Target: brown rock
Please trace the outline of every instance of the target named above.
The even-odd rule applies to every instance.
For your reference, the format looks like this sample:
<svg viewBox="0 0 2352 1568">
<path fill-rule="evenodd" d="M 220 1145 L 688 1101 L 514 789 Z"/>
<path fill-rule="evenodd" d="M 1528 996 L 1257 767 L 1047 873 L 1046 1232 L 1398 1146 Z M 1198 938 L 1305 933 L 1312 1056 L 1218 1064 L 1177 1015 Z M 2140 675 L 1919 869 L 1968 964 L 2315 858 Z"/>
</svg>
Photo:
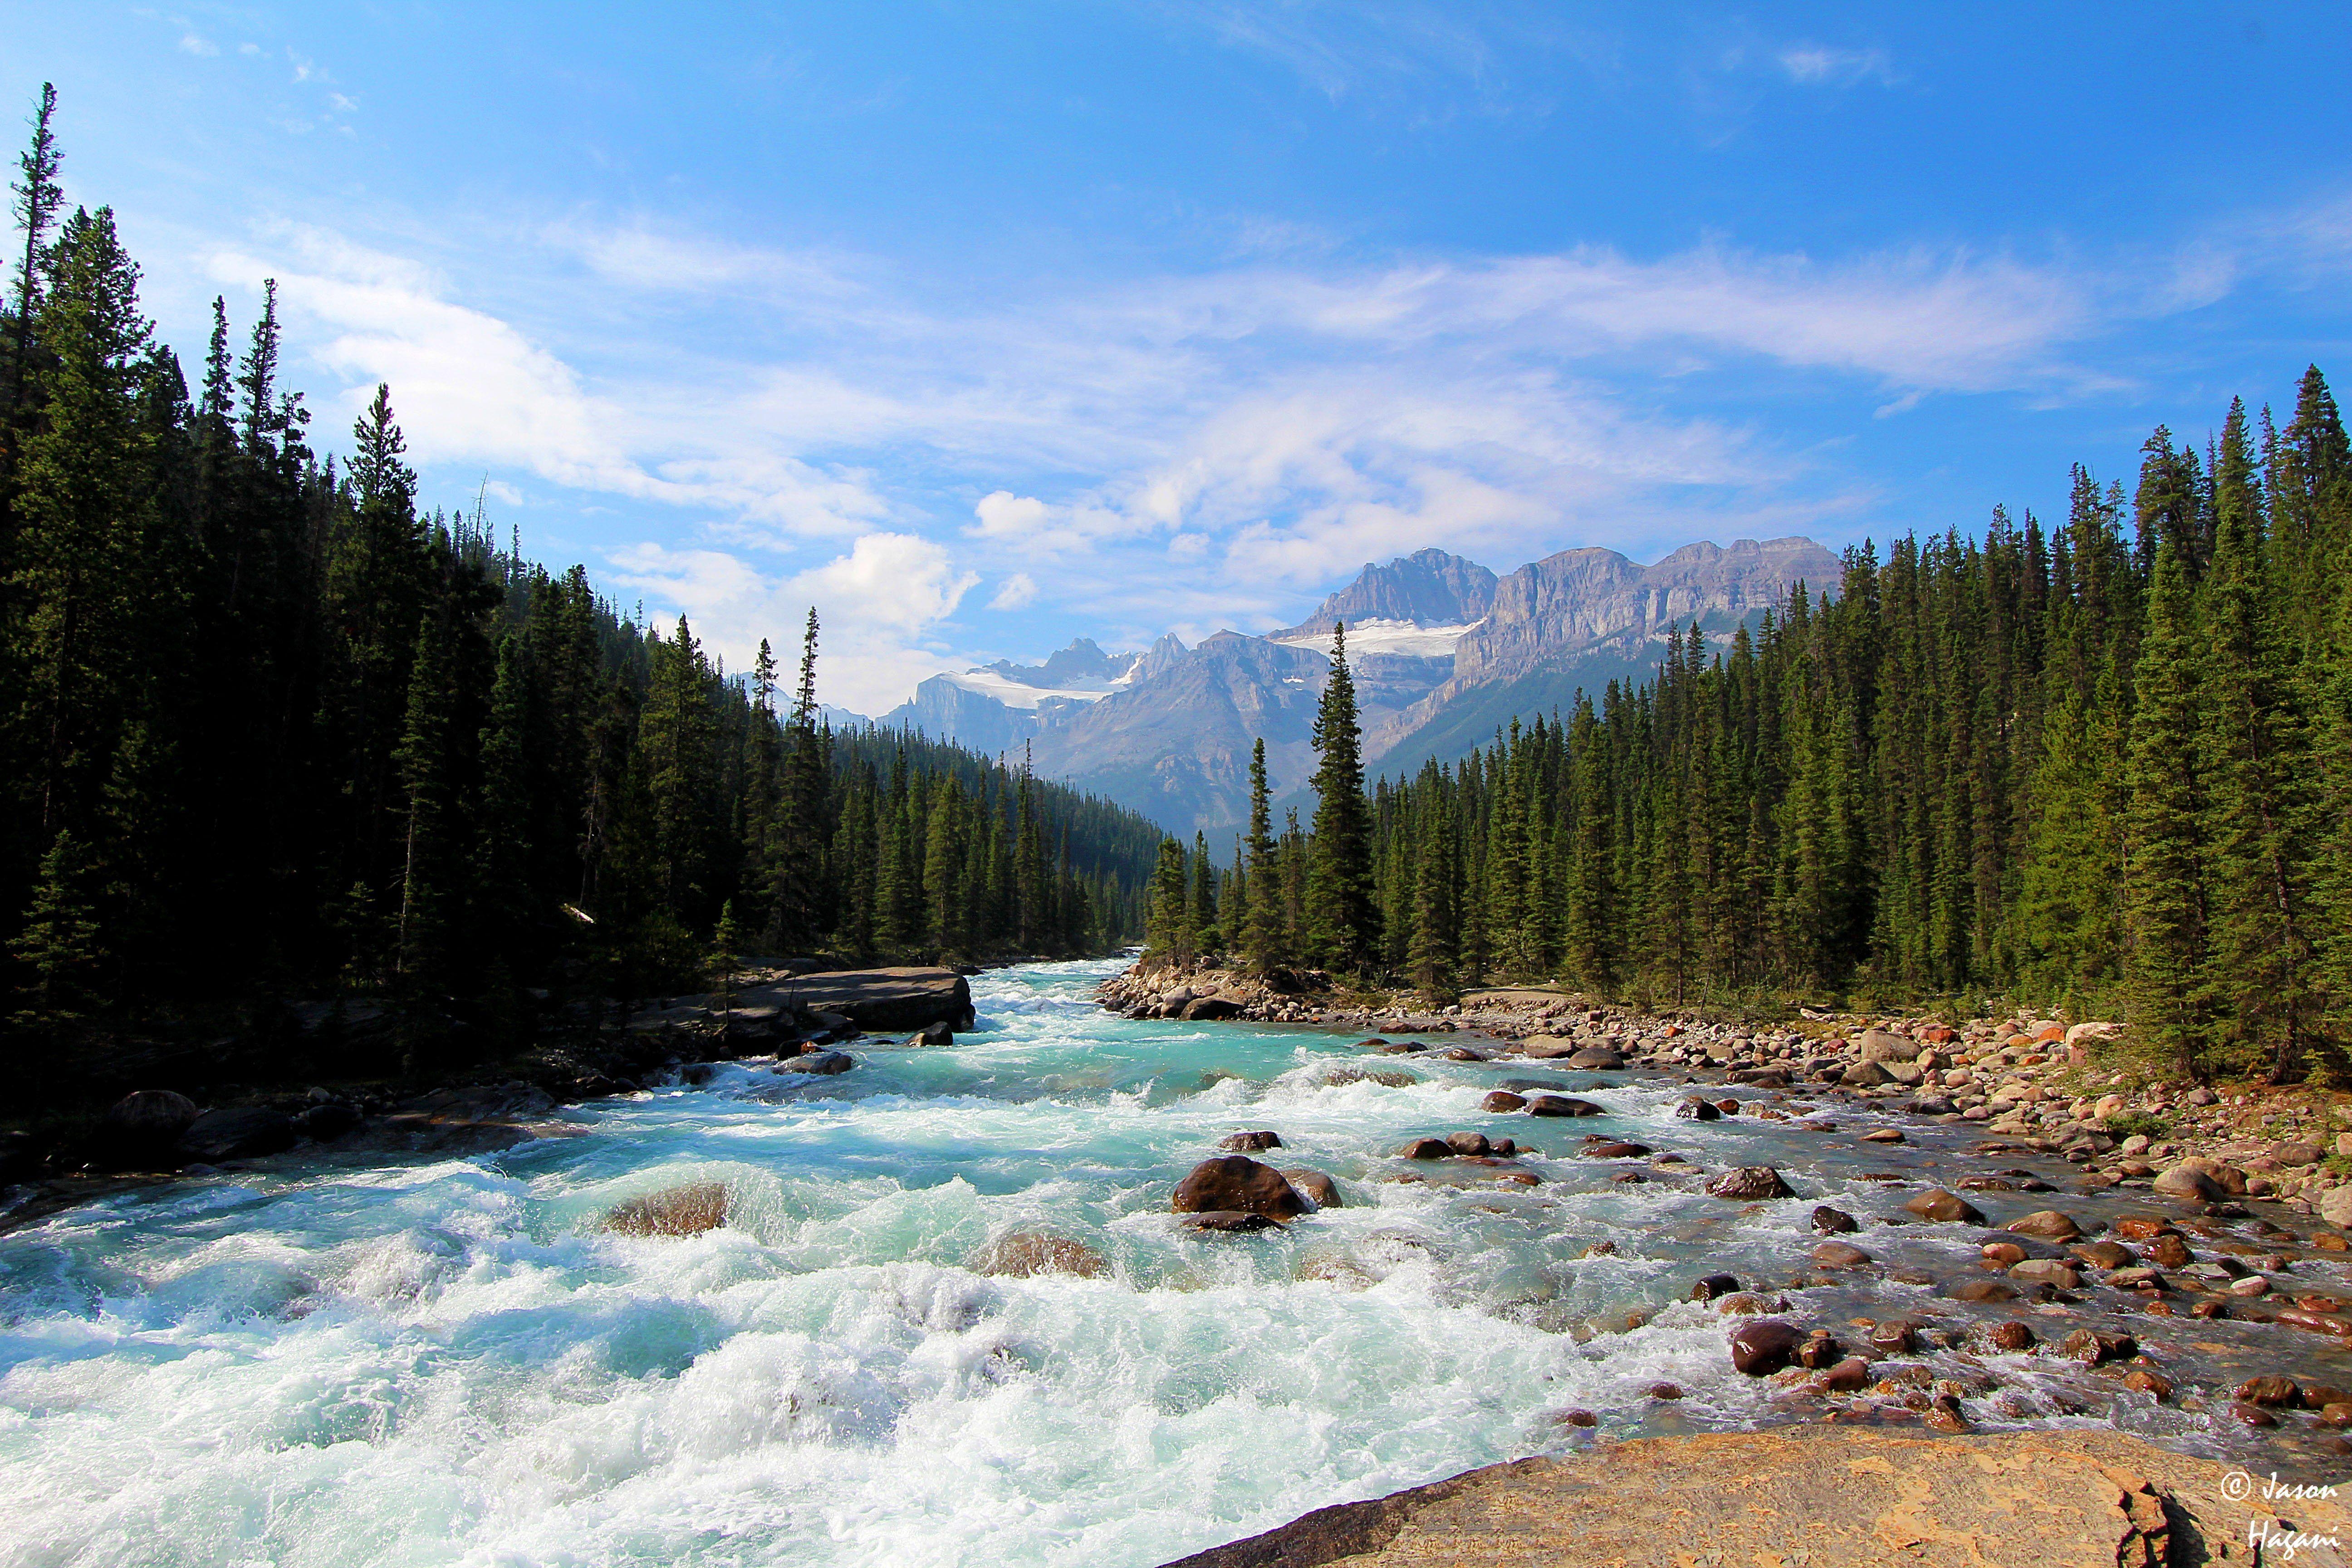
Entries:
<svg viewBox="0 0 2352 1568">
<path fill-rule="evenodd" d="M 1606 1114 L 1603 1108 L 1588 1100 L 1559 1095 L 1539 1093 L 1528 1097 L 1526 1106 L 1528 1115 L 1542 1117 L 1582 1117 Z"/>
<path fill-rule="evenodd" d="M 2110 1270 L 2125 1268 L 2133 1261 L 2135 1255 L 2126 1247 L 2116 1242 L 2101 1241 L 2084 1244 L 2069 1248 L 2071 1255 L 2094 1267 Z"/>
<path fill-rule="evenodd" d="M 1588 1144 L 1579 1151 L 1583 1157 L 1600 1159 L 1645 1158 L 1654 1152 L 1649 1145 L 1627 1142 L 1604 1141 Z"/>
<path fill-rule="evenodd" d="M 1787 1321 L 1769 1318 L 1753 1320 L 1743 1324 L 1731 1337 L 1730 1352 L 1735 1370 L 1748 1376 L 1763 1377 L 1787 1365 L 1804 1336 Z"/>
<path fill-rule="evenodd" d="M 1811 1222 L 1814 1231 L 1822 1234 L 1852 1234 L 1859 1228 L 1853 1216 L 1829 1205 L 1821 1205 L 1812 1210 Z"/>
<path fill-rule="evenodd" d="M 1775 1168 L 1761 1165 L 1736 1168 L 1721 1173 L 1706 1184 L 1706 1191 L 1711 1195 L 1733 1201 L 1758 1201 L 1794 1197 L 1794 1194 Z"/>
<path fill-rule="evenodd" d="M 693 1237 L 723 1225 L 728 1210 L 728 1189 L 719 1183 L 699 1183 L 682 1185 L 624 1201 L 607 1213 L 601 1227 L 608 1231 L 635 1237 Z"/>
<path fill-rule="evenodd" d="M 1984 1302 L 2013 1300 L 2017 1296 L 2017 1291 L 2011 1287 L 2000 1281 L 1980 1279 L 1966 1281 L 1955 1288 L 1952 1293 L 1956 1300 L 1967 1302 Z"/>
<path fill-rule="evenodd" d="M 1098 1278 L 1108 1272 L 1108 1264 L 1099 1252 L 1076 1240 L 1037 1232 L 1015 1232 L 1000 1238 L 975 1254 L 967 1266 L 983 1275 L 1024 1278 L 1045 1275 L 1067 1275 L 1088 1279 Z"/>
<path fill-rule="evenodd" d="M 1283 1147 L 1283 1141 L 1272 1131 L 1251 1131 L 1233 1133 L 1221 1140 L 1217 1147 L 1224 1150 L 1244 1152 L 1265 1151 Z"/>
<path fill-rule="evenodd" d="M 1807 1385 L 1814 1392 L 1823 1394 L 1847 1394 L 1860 1391 L 1870 1380 L 1870 1363 L 1859 1357 L 1848 1357 L 1814 1374 Z"/>
<path fill-rule="evenodd" d="M 2168 1403 L 2171 1398 L 2174 1391 L 2172 1383 L 2161 1374 L 2145 1367 L 2134 1369 L 2125 1374 L 2122 1381 L 2126 1386 L 2148 1394 L 2159 1403 Z"/>
<path fill-rule="evenodd" d="M 1993 1242 L 1985 1244 L 1980 1249 L 1980 1255 L 1990 1261 L 2007 1267 L 2024 1261 L 2028 1255 L 2023 1247 L 2015 1243 Z"/>
<path fill-rule="evenodd" d="M 1684 1391 L 1680 1386 L 1670 1382 L 1660 1382 L 1650 1385 L 1645 1392 L 1648 1397 L 1658 1400 L 1678 1400 L 1684 1397 Z"/>
<path fill-rule="evenodd" d="M 1484 1134 L 1473 1131 L 1460 1131 L 1446 1135 L 1445 1143 L 1457 1155 L 1473 1157 L 1488 1155 L 1490 1150 L 1489 1142 Z"/>
<path fill-rule="evenodd" d="M 1226 1210 L 1190 1211 L 1183 1227 L 1195 1231 L 1230 1233 L 1244 1233 L 1279 1227 L 1281 1222 L 1265 1214 Z"/>
<path fill-rule="evenodd" d="M 2240 1384 L 2232 1396 L 2241 1403 L 2270 1408 L 2295 1409 L 2305 1403 L 2301 1387 L 2293 1380 L 2283 1376 L 2270 1375 L 2252 1378 Z"/>
<path fill-rule="evenodd" d="M 2160 1173 L 2154 1179 L 2153 1190 L 2162 1194 L 2192 1202 L 2217 1201 L 2227 1195 L 2224 1187 L 2203 1170 L 2189 1164 L 2179 1164 Z"/>
<path fill-rule="evenodd" d="M 2011 1233 L 2061 1241 L 2072 1241 L 2084 1234 L 2078 1225 L 2070 1215 L 2056 1210 L 2035 1211 L 2004 1227 Z"/>
<path fill-rule="evenodd" d="M 1482 1109 L 1491 1112 L 1507 1112 L 1522 1110 L 1529 1104 L 1527 1098 L 1509 1091 L 1500 1089 L 1488 1092 L 1482 1102 Z"/>
<path fill-rule="evenodd" d="M 1719 1120 L 1722 1113 L 1717 1106 L 1701 1097 L 1693 1096 L 1678 1103 L 1673 1114 L 1679 1119 L 1709 1121 Z"/>
<path fill-rule="evenodd" d="M 1396 1157 L 1419 1161 L 1440 1160 L 1451 1157 L 1455 1152 L 1446 1141 L 1433 1137 L 1424 1137 L 1412 1140 L 1398 1150 Z"/>
<path fill-rule="evenodd" d="M 1809 1256 L 1813 1262 L 1826 1268 L 1843 1268 L 1863 1267 L 1872 1262 L 1871 1256 L 1862 1248 L 1844 1242 L 1826 1241 L 1813 1247 Z"/>
<path fill-rule="evenodd" d="M 1932 1188 L 1911 1198 L 1902 1206 L 1922 1218 L 1939 1223 L 1963 1223 L 1980 1226 L 1986 1224 L 1985 1216 L 1970 1204 L 1947 1189 Z"/>
<path fill-rule="evenodd" d="M 2064 1260 L 2049 1258 L 2030 1258 L 2011 1267 L 2009 1271 L 2011 1277 L 2030 1283 L 2047 1284 L 2062 1289 L 2074 1289 L 2080 1286 L 2080 1275 L 2076 1268 Z"/>
<path fill-rule="evenodd" d="M 1237 1153 L 1202 1161 L 1177 1184 L 1171 1201 L 1174 1212 L 1195 1214 L 1238 1212 L 1285 1219 L 1307 1212 L 1307 1200 L 1276 1169 Z"/>
<path fill-rule="evenodd" d="M 1996 1349 L 2010 1352 L 2022 1351 L 2034 1343 L 2036 1337 L 2030 1326 L 2023 1322 L 2013 1320 L 1994 1325 L 1988 1332 L 1988 1338 Z"/>
<path fill-rule="evenodd" d="M 1687 1299 L 1696 1301 L 1707 1301 L 1738 1291 L 1740 1287 L 1738 1278 L 1729 1274 L 1717 1274 L 1705 1277 L 1694 1283 Z"/>
<path fill-rule="evenodd" d="M 2137 1342 L 2129 1334 L 2107 1334 L 2085 1328 L 2073 1331 L 2059 1343 L 2056 1354 L 2093 1365 L 2130 1359 L 2138 1352 Z"/>
<path fill-rule="evenodd" d="M 1307 1168 L 1285 1168 L 1280 1173 L 1318 1209 L 1344 1207 L 1342 1196 L 1333 1178 L 1321 1171 Z"/>
</svg>

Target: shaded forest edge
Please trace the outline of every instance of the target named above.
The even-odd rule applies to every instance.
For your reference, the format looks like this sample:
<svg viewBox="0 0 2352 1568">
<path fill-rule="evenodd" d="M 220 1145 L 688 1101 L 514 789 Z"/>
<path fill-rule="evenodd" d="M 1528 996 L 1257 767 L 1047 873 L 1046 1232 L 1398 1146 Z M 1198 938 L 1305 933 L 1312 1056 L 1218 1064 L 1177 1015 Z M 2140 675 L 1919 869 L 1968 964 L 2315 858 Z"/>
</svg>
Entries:
<svg viewBox="0 0 2352 1568">
<path fill-rule="evenodd" d="M 1136 814 L 961 749 L 893 731 L 827 727 L 815 699 L 818 622 L 810 611 L 793 688 L 782 693 L 771 649 L 733 677 L 704 652 L 684 618 L 667 630 L 622 617 L 578 566 L 555 575 L 499 544 L 484 517 L 422 512 L 388 388 L 379 387 L 341 462 L 313 448 L 303 395 L 283 388 L 274 284 L 239 353 L 221 300 L 195 386 L 140 311 L 139 276 L 107 209 L 65 211 L 47 90 L 15 185 L 20 253 L 0 321 L 0 921 L 9 1071 L 0 1077 L 0 1117 L 70 1121 L 132 1087 L 432 1081 L 481 1076 L 525 1051 L 589 1046 L 646 995 L 701 990 L 739 958 L 804 968 L 1110 953 L 1137 935 L 1158 832 Z"/>
<path fill-rule="evenodd" d="M 1231 849 L 1163 839 L 1151 892 L 1146 965 L 1236 970 L 1289 991 L 1370 994 L 1401 983 L 1439 1005 L 1467 985 L 1555 983 L 1652 1012 L 1722 1008 L 1787 1016 L 1799 1003 L 1885 1012 L 1936 1004 L 1965 1018 L 2011 1007 L 2126 1019 L 2134 1044 L 2168 1076 L 2346 1083 L 2352 1076 L 2352 456 L 2328 384 L 2315 365 L 2302 376 L 2285 427 L 2234 398 L 2203 455 L 2159 426 L 2143 446 L 2133 494 L 2076 465 L 2063 525 L 1996 509 L 1981 540 L 1949 532 L 1849 549 L 1837 584 L 1798 584 L 1774 612 L 1711 649 L 1696 626 L 1671 639 L 1655 679 L 1510 728 L 1456 764 L 1366 786 L 1343 626 L 1318 719 L 1314 820 L 1274 831 L 1259 742 L 1249 826 Z"/>
</svg>

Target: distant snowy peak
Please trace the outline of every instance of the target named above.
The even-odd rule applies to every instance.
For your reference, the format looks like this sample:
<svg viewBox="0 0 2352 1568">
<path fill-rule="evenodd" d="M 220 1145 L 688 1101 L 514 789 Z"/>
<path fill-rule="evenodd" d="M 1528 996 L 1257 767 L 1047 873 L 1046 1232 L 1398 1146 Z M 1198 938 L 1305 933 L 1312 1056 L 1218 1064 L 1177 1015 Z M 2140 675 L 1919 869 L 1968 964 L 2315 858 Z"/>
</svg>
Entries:
<svg viewBox="0 0 2352 1568">
<path fill-rule="evenodd" d="M 1423 626 L 1411 620 L 1373 618 L 1347 622 L 1347 646 L 1351 655 L 1382 655 L 1410 658 L 1452 658 L 1459 640 L 1483 624 L 1483 620 L 1454 625 Z M 1268 640 L 1328 653 L 1332 639 L 1329 626 L 1316 629 L 1300 628 L 1275 634 Z"/>
<path fill-rule="evenodd" d="M 1131 679 L 1140 654 L 1108 655 L 1090 638 L 1081 637 L 1051 656 L 1041 666 L 1021 666 L 1003 659 L 967 673 L 975 678 L 992 677 L 1015 685 L 1052 691 L 1057 694 L 1101 694 Z"/>
</svg>

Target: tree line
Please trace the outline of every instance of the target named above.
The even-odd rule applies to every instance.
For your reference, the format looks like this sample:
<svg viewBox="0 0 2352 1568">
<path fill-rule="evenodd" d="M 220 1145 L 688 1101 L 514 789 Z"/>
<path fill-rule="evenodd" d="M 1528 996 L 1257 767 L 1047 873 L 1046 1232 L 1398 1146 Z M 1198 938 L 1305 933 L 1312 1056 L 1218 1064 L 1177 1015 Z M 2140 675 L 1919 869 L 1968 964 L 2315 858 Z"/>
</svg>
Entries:
<svg viewBox="0 0 2352 1568">
<path fill-rule="evenodd" d="M 1251 823 L 1230 859 L 1167 840 L 1154 873 L 1148 938 L 1155 959 L 1224 954 L 1268 974 L 1300 966 L 1411 984 L 1439 996 L 1475 983 L 1553 981 L 1653 1003 L 1841 996 L 1866 1005 L 1934 996 L 2122 1009 L 2139 1033 L 2194 1074 L 2347 1075 L 2352 1011 L 2352 451 L 2326 381 L 2311 367 L 2284 429 L 2234 400 L 2202 454 L 2159 426 L 2144 445 L 2132 493 L 2076 466 L 2063 525 L 1996 510 L 1982 537 L 1916 534 L 1846 552 L 1839 584 L 1797 586 L 1777 609 L 1711 647 L 1696 625 L 1670 637 L 1655 679 L 1518 723 L 1457 763 L 1365 788 L 1341 627 L 1319 721 L 1316 819 L 1271 832 L 1260 749 Z"/>
<path fill-rule="evenodd" d="M 139 309 L 140 275 L 107 209 L 65 211 L 47 89 L 13 189 L 22 247 L 0 323 L 0 930 L 16 1044 L 53 1062 L 100 1037 L 263 996 L 363 991 L 400 999 L 413 1058 L 512 1044 L 530 1001 L 692 989 L 719 952 L 851 960 L 1109 952 L 1136 931 L 1158 833 L 1137 815 L 915 734 L 829 728 L 816 702 L 817 619 L 809 612 L 795 687 L 782 698 L 767 643 L 751 671 L 730 678 L 681 619 L 667 631 L 621 616 L 578 566 L 552 574 L 498 543 L 481 514 L 423 513 L 388 388 L 379 386 L 341 462 L 315 450 L 303 396 L 284 387 L 275 285 L 238 353 L 220 300 L 195 386 Z"/>
</svg>

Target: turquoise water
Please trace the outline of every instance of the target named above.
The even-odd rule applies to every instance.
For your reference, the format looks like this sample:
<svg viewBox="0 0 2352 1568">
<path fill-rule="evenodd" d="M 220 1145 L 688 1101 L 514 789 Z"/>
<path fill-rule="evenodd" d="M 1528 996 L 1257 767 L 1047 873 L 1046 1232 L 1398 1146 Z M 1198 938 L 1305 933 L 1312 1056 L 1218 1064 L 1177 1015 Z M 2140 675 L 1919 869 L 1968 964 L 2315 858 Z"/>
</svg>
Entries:
<svg viewBox="0 0 2352 1568">
<path fill-rule="evenodd" d="M 1616 1114 L 1576 1122 L 1484 1115 L 1478 1098 L 1515 1075 L 1583 1089 L 1591 1075 L 1372 1057 L 1328 1031 L 1118 1020 L 1089 1001 L 1110 963 L 996 971 L 973 982 L 981 1026 L 947 1050 L 859 1042 L 854 1072 L 822 1080 L 730 1063 L 709 1080 L 584 1108 L 591 1133 L 492 1157 L 427 1163 L 282 1161 L 93 1205 L 0 1242 L 0 1564 L 1153 1564 L 1337 1502 L 1588 1439 L 1554 1418 L 1573 1406 L 1599 1412 L 1604 1435 L 1772 1420 L 1773 1391 L 1728 1372 L 1721 1319 L 1680 1299 L 1697 1275 L 1723 1268 L 1784 1279 L 1801 1264 L 1813 1203 L 1886 1213 L 1890 1195 L 1856 1178 L 1857 1148 L 1748 1118 L 1675 1122 L 1679 1082 L 1622 1076 L 1591 1091 Z M 1193 1236 L 1167 1215 L 1170 1186 L 1229 1131 L 1273 1128 L 1286 1146 L 1267 1159 L 1330 1172 L 1347 1199 L 1277 1235 Z M 1664 1182 L 1628 1187 L 1571 1152 L 1593 1130 L 1685 1151 L 1707 1164 L 1780 1163 L 1804 1196 L 1742 1208 Z M 1404 1140 L 1468 1127 L 1535 1143 L 1541 1187 L 1391 1182 Z M 730 1223 L 698 1238 L 627 1238 L 597 1228 L 614 1203 L 688 1181 L 727 1184 Z M 1104 1278 L 990 1279 L 964 1264 L 996 1237 L 1041 1229 L 1095 1247 L 1111 1264 Z M 1811 1314 L 1950 1309 L 1935 1288 L 1864 1283 L 1806 1294 Z M 1919 1231 L 1857 1237 L 1890 1265 L 1958 1269 L 1973 1247 Z M 2128 1401 L 2092 1415 L 2198 1443 L 2207 1421 Z M 1670 1406 L 1643 1394 L 1663 1378 L 1689 1391 Z M 1366 1068 L 1410 1073 L 1410 1084 L 1346 1079 Z M 1892 1170 L 1922 1157 L 1910 1147 L 1867 1159 Z M 2060 1398 L 2014 1418 L 2064 1420 Z"/>
</svg>

